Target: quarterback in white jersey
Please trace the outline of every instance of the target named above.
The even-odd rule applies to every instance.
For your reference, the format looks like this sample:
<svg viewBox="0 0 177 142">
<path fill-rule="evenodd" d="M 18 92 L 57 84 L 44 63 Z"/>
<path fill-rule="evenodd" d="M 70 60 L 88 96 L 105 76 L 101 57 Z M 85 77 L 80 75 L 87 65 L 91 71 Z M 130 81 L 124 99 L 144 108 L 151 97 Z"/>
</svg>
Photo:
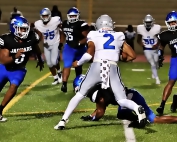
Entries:
<svg viewBox="0 0 177 142">
<path fill-rule="evenodd" d="M 161 26 L 157 24 L 154 24 L 154 20 L 152 16 L 148 14 L 148 15 L 145 16 L 144 20 L 144 24 L 138 25 L 137 28 L 137 32 L 138 36 L 137 41 L 139 45 L 143 47 L 144 53 L 146 58 L 150 64 L 151 66 L 152 74 L 152 78 L 156 80 L 156 84 L 160 84 L 160 82 L 157 71 L 157 68 L 159 68 L 158 61 L 159 60 L 158 49 L 159 44 L 157 36 L 160 32 L 161 28 Z"/>
<path fill-rule="evenodd" d="M 62 82 L 62 77 L 59 62 L 58 64 L 60 54 L 59 53 L 59 48 L 64 44 L 60 43 L 60 31 L 59 26 L 60 26 L 62 22 L 60 18 L 61 17 L 55 16 L 57 17 L 51 17 L 51 11 L 47 8 L 43 8 L 40 13 L 41 17 L 41 20 L 36 21 L 34 24 L 35 28 L 39 30 L 43 35 L 44 41 L 44 53 L 46 60 L 48 66 L 54 78 L 54 82 L 51 84 L 55 85 Z"/>
<path fill-rule="evenodd" d="M 118 65 L 117 67 L 117 62 L 119 61 L 119 57 L 122 46 L 129 49 L 130 53 L 133 57 L 131 57 L 131 61 L 132 60 L 136 57 L 135 56 L 134 52 L 128 44 L 126 44 L 124 40 L 125 38 L 124 34 L 121 32 L 117 32 L 113 31 L 114 26 L 113 23 L 112 18 L 107 15 L 102 15 L 97 19 L 96 24 L 96 29 L 99 31 L 89 31 L 91 32 L 87 35 L 88 41 L 88 48 L 87 53 L 85 53 L 79 61 L 74 62 L 73 66 L 79 66 L 83 64 L 84 62 L 88 61 L 94 56 L 93 62 L 90 66 L 80 86 L 79 85 L 79 90 L 76 94 L 71 100 L 63 116 L 61 121 L 53 128 L 56 129 L 64 129 L 66 124 L 67 120 L 80 101 L 86 96 L 89 90 L 97 84 L 101 82 L 102 84 L 102 89 L 106 89 L 110 87 L 113 91 L 115 98 L 115 99 L 119 105 L 130 109 L 135 111 L 138 116 L 139 120 L 140 126 L 144 127 L 145 125 L 146 118 L 145 113 L 143 108 L 132 101 L 127 99 L 126 97 L 124 85 L 121 80 L 119 69 Z"/>
</svg>

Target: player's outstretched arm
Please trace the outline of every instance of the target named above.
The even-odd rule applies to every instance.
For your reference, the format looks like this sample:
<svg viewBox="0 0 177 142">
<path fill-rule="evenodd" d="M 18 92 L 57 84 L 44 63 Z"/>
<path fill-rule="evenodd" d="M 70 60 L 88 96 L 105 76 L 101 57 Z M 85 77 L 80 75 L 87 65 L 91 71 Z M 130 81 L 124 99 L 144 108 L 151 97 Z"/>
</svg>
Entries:
<svg viewBox="0 0 177 142">
<path fill-rule="evenodd" d="M 8 49 L 0 49 L 0 63 L 6 65 L 4 64 L 8 64 L 14 61 L 22 55 L 24 51 L 23 49 L 18 50 L 18 52 L 17 53 L 12 55 L 11 57 L 10 54 L 10 53 Z"/>
<path fill-rule="evenodd" d="M 89 30 L 86 30 L 82 32 L 82 35 L 85 37 L 83 39 L 79 41 L 79 44 L 86 44 L 87 42 L 87 37 Z"/>
<path fill-rule="evenodd" d="M 154 119 L 154 123 L 177 123 L 177 116 L 159 116 L 161 117 L 157 117 Z"/>
<path fill-rule="evenodd" d="M 122 49 L 124 54 L 125 52 L 127 54 L 127 58 L 126 61 L 131 61 L 135 59 L 136 59 L 136 54 L 132 48 L 125 42 L 123 44 L 123 49 Z"/>
</svg>

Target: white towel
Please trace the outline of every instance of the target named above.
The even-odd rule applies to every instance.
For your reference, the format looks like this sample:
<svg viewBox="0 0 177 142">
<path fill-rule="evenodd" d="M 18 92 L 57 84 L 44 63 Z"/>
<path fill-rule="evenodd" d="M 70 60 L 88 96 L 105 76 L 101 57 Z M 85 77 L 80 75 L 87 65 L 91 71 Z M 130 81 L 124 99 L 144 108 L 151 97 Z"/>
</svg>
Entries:
<svg viewBox="0 0 177 142">
<path fill-rule="evenodd" d="M 106 89 L 110 87 L 109 83 L 110 69 L 110 64 L 108 60 L 101 60 L 100 65 L 100 75 L 102 83 L 102 86 L 101 84 L 102 89 Z"/>
</svg>

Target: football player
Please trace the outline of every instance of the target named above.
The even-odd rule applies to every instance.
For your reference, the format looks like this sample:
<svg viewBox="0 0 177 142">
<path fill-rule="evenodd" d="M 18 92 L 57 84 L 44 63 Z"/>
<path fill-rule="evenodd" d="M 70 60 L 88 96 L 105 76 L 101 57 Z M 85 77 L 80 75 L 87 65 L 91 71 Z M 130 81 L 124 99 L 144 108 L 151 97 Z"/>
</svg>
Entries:
<svg viewBox="0 0 177 142">
<path fill-rule="evenodd" d="M 158 62 L 158 48 L 159 44 L 157 36 L 158 33 L 159 35 L 161 28 L 161 26 L 157 24 L 154 24 L 155 21 L 152 16 L 148 14 L 149 15 L 146 15 L 143 21 L 144 24 L 138 25 L 137 28 L 137 32 L 138 36 L 137 38 L 137 42 L 142 48 L 143 46 L 144 53 L 146 58 L 150 64 L 151 65 L 152 77 L 152 78 L 156 80 L 156 84 L 160 84 L 160 81 L 158 76 L 157 69 L 159 67 Z"/>
<path fill-rule="evenodd" d="M 78 60 L 79 60 L 86 51 L 87 35 L 89 31 L 89 27 L 87 23 L 84 21 L 80 20 L 80 13 L 78 9 L 74 7 L 71 7 L 67 13 L 67 20 L 64 21 L 62 25 L 63 34 L 65 35 L 66 43 L 64 46 L 63 53 L 62 53 L 64 65 L 63 74 L 63 83 L 60 91 L 67 92 L 67 84 L 68 78 L 70 74 L 70 70 L 72 66 L 73 61 Z M 81 74 L 82 74 L 82 66 L 79 66 L 75 68 L 76 77 L 77 76 Z"/>
<path fill-rule="evenodd" d="M 33 49 L 34 50 L 36 54 L 37 52 L 38 62 L 37 66 L 40 66 L 40 70 L 42 70 L 44 66 L 43 65 L 43 61 L 41 58 L 41 54 L 40 50 L 38 46 L 39 39 L 43 39 L 39 36 L 43 34 L 38 34 L 33 31 L 30 31 L 30 27 L 28 22 L 25 18 L 20 16 L 21 17 L 15 17 L 15 18 L 11 20 L 10 27 L 10 33 L 0 36 L 0 88 L 0 92 L 8 81 L 10 82 L 10 86 L 5 95 L 0 106 L 0 122 L 8 120 L 2 116 L 2 112 L 5 107 L 15 95 L 17 91 L 18 88 L 23 81 L 25 77 L 26 73 L 26 69 L 25 66 L 29 59 L 30 53 Z"/>
<path fill-rule="evenodd" d="M 173 86 L 174 86 L 177 79 L 177 65 L 176 67 L 177 59 L 177 12 L 175 11 L 173 11 L 167 14 L 165 22 L 168 29 L 162 32 L 158 35 L 159 41 L 160 39 L 160 44 L 161 56 L 163 56 L 164 49 L 167 44 L 168 44 L 171 51 L 171 58 L 169 72 L 169 80 L 167 84 L 164 89 L 162 99 L 161 105 L 157 108 L 157 111 L 159 114 L 163 114 L 164 110 L 165 104 L 172 91 Z M 177 97 L 176 94 L 173 98 L 173 102 L 171 106 L 171 111 L 174 112 L 176 111 L 177 107 Z"/>
<path fill-rule="evenodd" d="M 122 46 L 124 51 L 126 48 L 129 52 L 126 53 L 130 56 L 126 60 L 132 60 L 136 58 L 135 52 L 132 49 L 125 41 L 125 35 L 121 32 L 117 32 L 113 31 L 114 25 L 111 17 L 107 15 L 101 15 L 96 22 L 96 27 L 97 31 L 90 31 L 87 36 L 88 42 L 88 48 L 86 53 L 82 57 L 79 61 L 75 61 L 72 66 L 76 67 L 79 66 L 86 62 L 90 61 L 94 54 L 93 62 L 90 66 L 87 72 L 86 76 L 83 80 L 80 86 L 79 90 L 76 94 L 70 101 L 61 121 L 53 128 L 63 130 L 67 121 L 67 120 L 73 111 L 84 97 L 87 96 L 87 92 L 96 84 L 100 82 L 103 89 L 107 89 L 110 85 L 115 96 L 117 103 L 121 106 L 126 107 L 130 109 L 135 111 L 138 116 L 139 123 L 143 127 L 145 126 L 146 118 L 144 108 L 138 105 L 134 102 L 126 98 L 125 89 L 120 76 L 119 67 L 116 65 L 119 60 L 119 56 Z"/>
<path fill-rule="evenodd" d="M 89 90 L 87 97 L 89 98 L 91 102 L 96 103 L 96 109 L 91 115 L 83 116 L 80 118 L 84 121 L 97 121 L 104 116 L 104 114 L 108 105 L 110 104 L 114 105 L 118 105 L 116 101 L 113 93 L 111 89 L 110 88 L 105 90 L 101 89 L 101 85 L 99 82 L 98 84 L 93 87 L 93 88 Z M 143 97 L 138 91 L 134 89 L 130 89 L 126 87 L 125 86 L 127 98 L 144 107 L 147 118 L 147 120 L 151 123 L 173 123 L 177 122 L 177 117 L 173 116 L 165 116 L 157 117 L 153 112 L 148 106 Z M 119 106 L 118 109 L 117 118 L 120 119 L 124 120 L 125 119 L 131 121 L 135 124 L 137 124 L 138 119 L 137 115 L 134 114 L 132 110 L 124 108 L 123 108 Z M 73 82 L 73 86 L 76 92 L 79 90 L 79 87 L 81 83 L 85 76 L 86 75 L 81 75 L 77 77 L 76 77 Z"/>
<path fill-rule="evenodd" d="M 54 78 L 54 83 L 53 81 L 52 85 L 55 85 L 62 82 L 62 78 L 59 61 L 60 54 L 59 53 L 58 46 L 60 49 L 63 45 L 62 40 L 60 40 L 60 29 L 62 22 L 59 16 L 51 17 L 51 11 L 47 8 L 45 8 L 40 11 L 40 16 L 41 20 L 36 21 L 34 24 L 35 28 L 39 30 L 43 35 L 44 39 L 44 53 L 46 60 L 48 66 L 50 71 Z"/>
</svg>

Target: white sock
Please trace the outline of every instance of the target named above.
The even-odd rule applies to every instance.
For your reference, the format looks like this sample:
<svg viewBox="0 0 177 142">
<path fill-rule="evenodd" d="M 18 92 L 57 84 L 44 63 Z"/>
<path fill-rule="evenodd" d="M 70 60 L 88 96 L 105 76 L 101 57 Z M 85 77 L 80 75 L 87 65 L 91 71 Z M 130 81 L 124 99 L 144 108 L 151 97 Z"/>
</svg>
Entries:
<svg viewBox="0 0 177 142">
<path fill-rule="evenodd" d="M 57 69 L 57 73 L 61 73 L 61 72 L 60 68 L 58 71 Z"/>
<path fill-rule="evenodd" d="M 118 101 L 117 100 L 118 104 L 122 107 L 125 107 L 129 109 L 134 110 L 136 112 L 138 107 L 140 106 L 138 105 L 134 102 L 131 100 L 126 99 L 122 99 Z"/>
<path fill-rule="evenodd" d="M 58 74 L 52 77 L 54 77 L 54 79 L 58 79 Z"/>
<path fill-rule="evenodd" d="M 151 66 L 151 69 L 155 79 L 156 78 L 158 77 L 157 73 L 157 69 L 156 66 Z"/>
<path fill-rule="evenodd" d="M 73 111 L 77 106 L 79 103 L 84 97 L 80 92 L 77 92 L 75 96 L 71 99 L 67 107 L 67 109 L 66 109 L 64 114 L 62 118 L 63 119 L 65 120 L 69 118 L 69 117 Z"/>
</svg>

